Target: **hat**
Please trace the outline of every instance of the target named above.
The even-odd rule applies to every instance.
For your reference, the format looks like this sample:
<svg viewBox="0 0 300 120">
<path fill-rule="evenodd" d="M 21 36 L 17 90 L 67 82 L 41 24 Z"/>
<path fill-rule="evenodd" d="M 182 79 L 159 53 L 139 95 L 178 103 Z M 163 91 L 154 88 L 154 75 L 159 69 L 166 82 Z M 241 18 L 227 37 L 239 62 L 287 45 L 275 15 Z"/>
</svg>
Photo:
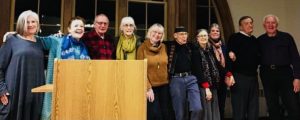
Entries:
<svg viewBox="0 0 300 120">
<path fill-rule="evenodd" d="M 175 28 L 175 33 L 180 32 L 187 32 L 187 31 L 184 26 L 180 26 Z"/>
</svg>

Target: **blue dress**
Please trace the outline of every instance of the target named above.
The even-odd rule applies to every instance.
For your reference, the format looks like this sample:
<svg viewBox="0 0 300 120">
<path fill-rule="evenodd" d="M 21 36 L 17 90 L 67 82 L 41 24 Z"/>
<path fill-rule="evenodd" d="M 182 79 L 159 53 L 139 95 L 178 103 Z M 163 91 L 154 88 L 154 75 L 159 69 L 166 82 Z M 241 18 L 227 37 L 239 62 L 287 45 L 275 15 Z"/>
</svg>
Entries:
<svg viewBox="0 0 300 120">
<path fill-rule="evenodd" d="M 9 100 L 8 105 L 3 106 L 0 101 L 0 120 L 39 120 L 41 113 L 42 104 L 43 100 L 43 94 L 33 93 L 32 94 L 31 89 L 39 86 L 44 85 L 45 81 L 44 70 L 44 63 L 43 59 L 44 55 L 42 50 L 43 48 L 41 41 L 34 42 L 22 39 L 19 35 L 13 35 L 8 37 L 6 42 L 0 49 L 0 96 L 7 92 L 9 93 L 8 100 Z"/>
</svg>

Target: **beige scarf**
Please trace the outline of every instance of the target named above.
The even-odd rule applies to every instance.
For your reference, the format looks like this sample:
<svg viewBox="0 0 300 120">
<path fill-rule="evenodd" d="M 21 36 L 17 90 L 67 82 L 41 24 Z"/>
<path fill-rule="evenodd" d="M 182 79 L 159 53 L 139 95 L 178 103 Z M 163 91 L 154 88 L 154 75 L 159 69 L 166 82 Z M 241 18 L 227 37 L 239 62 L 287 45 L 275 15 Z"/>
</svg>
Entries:
<svg viewBox="0 0 300 120">
<path fill-rule="evenodd" d="M 135 60 L 136 58 L 136 43 L 137 41 L 135 35 L 132 35 L 132 37 L 128 38 L 125 37 L 124 34 L 121 34 L 117 46 L 116 56 L 117 60 Z"/>
</svg>

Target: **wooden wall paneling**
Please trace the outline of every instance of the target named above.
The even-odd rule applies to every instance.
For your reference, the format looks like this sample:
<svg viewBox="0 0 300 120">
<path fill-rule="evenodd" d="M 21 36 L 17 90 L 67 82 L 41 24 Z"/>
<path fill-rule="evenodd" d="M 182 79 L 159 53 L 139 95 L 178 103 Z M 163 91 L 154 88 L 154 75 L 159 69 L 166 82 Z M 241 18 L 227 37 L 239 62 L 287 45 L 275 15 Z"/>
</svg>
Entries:
<svg viewBox="0 0 300 120">
<path fill-rule="evenodd" d="M 117 5 L 116 8 L 117 9 L 116 12 L 117 10 L 116 17 L 116 24 L 115 29 L 116 27 L 115 36 L 118 36 L 120 31 L 119 28 L 121 20 L 123 17 L 128 16 L 128 0 L 118 0 L 116 4 Z"/>
<path fill-rule="evenodd" d="M 68 33 L 67 27 L 68 29 L 68 23 L 75 14 L 75 0 L 62 0 L 61 7 L 62 7 L 61 12 L 61 28 L 62 32 L 66 34 L 67 33 Z"/>
<path fill-rule="evenodd" d="M 6 32 L 11 31 L 13 31 L 10 29 L 14 27 L 11 27 L 13 21 L 11 21 L 12 5 L 13 0 L 0 0 L 0 45 L 2 45 L 3 41 L 3 36 Z"/>
</svg>

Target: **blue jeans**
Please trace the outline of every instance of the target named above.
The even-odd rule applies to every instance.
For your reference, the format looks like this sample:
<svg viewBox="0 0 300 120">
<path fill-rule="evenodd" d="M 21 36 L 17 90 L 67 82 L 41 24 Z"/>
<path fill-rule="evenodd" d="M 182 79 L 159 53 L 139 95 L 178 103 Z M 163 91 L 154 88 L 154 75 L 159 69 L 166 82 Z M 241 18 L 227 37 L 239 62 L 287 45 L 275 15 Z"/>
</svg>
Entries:
<svg viewBox="0 0 300 120">
<path fill-rule="evenodd" d="M 201 116 L 200 117 L 202 108 L 200 97 L 200 91 L 198 86 L 196 77 L 191 75 L 190 76 L 180 77 L 176 76 L 172 76 L 170 83 L 170 92 L 173 105 L 173 106 L 175 113 L 176 120 L 185 120 L 185 116 L 189 116 L 189 115 L 185 114 L 186 112 L 187 105 L 189 105 L 188 107 L 190 112 L 190 116 L 190 120 L 200 120 Z"/>
</svg>

